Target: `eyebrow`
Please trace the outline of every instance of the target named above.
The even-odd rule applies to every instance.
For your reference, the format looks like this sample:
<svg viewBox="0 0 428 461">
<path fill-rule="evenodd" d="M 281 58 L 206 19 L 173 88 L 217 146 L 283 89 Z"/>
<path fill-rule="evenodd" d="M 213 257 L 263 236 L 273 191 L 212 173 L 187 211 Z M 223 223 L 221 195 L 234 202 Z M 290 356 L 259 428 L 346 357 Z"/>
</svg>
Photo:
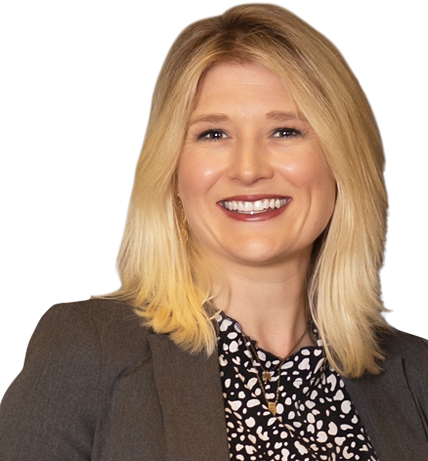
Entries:
<svg viewBox="0 0 428 461">
<path fill-rule="evenodd" d="M 302 114 L 293 112 L 288 112 L 276 110 L 267 113 L 265 118 L 272 120 L 281 121 L 298 120 L 307 121 L 305 117 Z M 229 120 L 229 118 L 226 114 L 218 113 L 214 113 L 212 114 L 203 114 L 195 118 L 190 121 L 189 126 L 202 122 L 209 122 L 214 123 L 221 122 Z"/>
<path fill-rule="evenodd" d="M 299 120 L 303 121 L 307 121 L 305 117 L 300 113 L 291 112 L 277 111 L 272 111 L 266 114 L 266 118 L 269 119 L 279 121 Z"/>
<path fill-rule="evenodd" d="M 202 122 L 211 122 L 215 123 L 216 122 L 220 122 L 229 120 L 229 118 L 227 115 L 219 113 L 215 113 L 213 114 L 209 114 L 203 115 L 196 117 L 190 121 L 189 126 Z"/>
</svg>

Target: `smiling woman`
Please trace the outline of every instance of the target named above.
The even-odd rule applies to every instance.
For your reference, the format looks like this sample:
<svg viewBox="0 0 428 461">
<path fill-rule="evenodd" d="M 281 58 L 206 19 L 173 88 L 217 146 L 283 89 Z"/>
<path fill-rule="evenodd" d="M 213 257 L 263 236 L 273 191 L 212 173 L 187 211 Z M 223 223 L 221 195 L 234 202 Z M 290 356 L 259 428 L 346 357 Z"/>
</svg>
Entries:
<svg viewBox="0 0 428 461">
<path fill-rule="evenodd" d="M 122 286 L 116 293 L 82 302 L 53 306 L 42 319 L 30 343 L 24 369 L 6 393 L 0 409 L 0 460 L 170 460 L 219 461 L 356 459 L 362 461 L 422 461 L 428 458 L 428 394 L 425 384 L 428 379 L 428 342 L 394 330 L 383 318 L 379 276 L 385 243 L 387 200 L 383 177 L 384 159 L 382 143 L 371 109 L 359 84 L 337 49 L 322 35 L 288 11 L 275 5 L 239 5 L 220 16 L 193 23 L 181 33 L 168 54 L 155 90 L 149 123 L 137 170 L 118 263 Z"/>
<path fill-rule="evenodd" d="M 299 272 L 305 279 L 311 257 L 313 243 L 325 229 L 333 213 L 336 191 L 335 181 L 325 160 L 319 140 L 308 122 L 297 115 L 297 108 L 280 78 L 264 67 L 253 64 L 227 64 L 212 67 L 201 82 L 178 165 L 178 190 L 191 231 L 190 235 L 217 266 L 230 275 L 243 264 L 254 269 L 254 278 L 260 278 L 263 273 L 262 266 L 268 267 L 274 262 L 280 273 Z M 228 313 L 237 319 L 242 315 L 229 307 Z M 287 350 L 279 350 L 278 355 L 283 356 Z M 258 344 L 263 345 L 261 337 Z M 295 280 L 300 286 L 302 281 Z"/>
</svg>

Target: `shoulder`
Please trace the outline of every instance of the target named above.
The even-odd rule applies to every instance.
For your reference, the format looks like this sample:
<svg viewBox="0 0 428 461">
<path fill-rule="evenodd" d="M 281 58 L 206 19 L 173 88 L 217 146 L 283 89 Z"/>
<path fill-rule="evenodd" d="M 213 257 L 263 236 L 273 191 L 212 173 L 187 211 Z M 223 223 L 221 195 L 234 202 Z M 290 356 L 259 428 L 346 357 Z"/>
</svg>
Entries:
<svg viewBox="0 0 428 461">
<path fill-rule="evenodd" d="M 385 365 L 387 365 L 389 361 L 399 359 L 411 365 L 417 366 L 418 369 L 423 372 L 428 373 L 428 340 L 400 331 L 392 328 L 388 333 L 384 334 L 381 338 L 381 346 L 385 356 Z"/>
<path fill-rule="evenodd" d="M 428 393 L 426 385 L 428 381 L 428 342 L 424 339 L 391 328 L 380 337 L 380 343 L 385 357 L 381 364 L 381 372 L 375 375 L 367 374 L 357 379 L 345 379 L 348 386 L 352 396 L 356 401 L 361 400 L 361 405 L 371 409 L 381 406 L 384 414 L 386 407 L 401 406 L 404 413 L 411 410 L 416 410 L 428 416 Z"/>
<path fill-rule="evenodd" d="M 381 371 L 377 374 L 367 374 L 359 378 L 345 378 L 346 384 L 354 399 L 363 401 L 363 405 L 376 406 L 382 399 L 386 399 L 384 403 L 390 405 L 397 401 L 399 395 L 402 403 L 406 394 L 411 400 L 417 401 L 417 407 L 423 406 L 428 413 L 428 393 L 426 386 L 428 379 L 428 341 L 392 328 L 382 334 L 379 339 L 384 356 L 384 360 L 380 363 Z"/>
<path fill-rule="evenodd" d="M 83 301 L 69 303 L 57 304 L 50 308 L 43 316 L 38 327 L 50 324 L 54 324 L 59 327 L 61 326 L 65 329 L 78 327 L 84 325 L 97 331 L 101 336 L 106 335 L 120 335 L 124 333 L 141 335 L 147 334 L 147 329 L 142 326 L 141 320 L 134 311 L 133 307 L 126 303 L 109 299 L 96 298 Z"/>
<path fill-rule="evenodd" d="M 381 372 L 377 374 L 367 374 L 360 378 L 345 378 L 346 387 L 368 433 L 375 447 L 380 459 L 397 460 L 407 459 L 418 460 L 426 460 L 428 454 L 426 442 L 428 433 L 428 393 L 426 384 L 428 380 L 428 344 L 426 340 L 414 336 L 391 328 L 379 338 L 385 359 L 381 364 Z"/>
<path fill-rule="evenodd" d="M 142 319 L 137 316 L 130 305 L 113 300 L 99 299 L 91 299 L 84 301 L 55 305 L 48 310 L 41 319 L 29 344 L 27 359 L 31 359 L 31 354 L 42 350 L 49 353 L 57 353 L 81 355 L 101 358 L 107 355 L 111 364 L 115 361 L 115 357 L 122 362 L 130 361 L 129 366 L 147 352 L 147 338 L 149 331 L 142 323 Z"/>
<path fill-rule="evenodd" d="M 29 459 L 28 452 L 38 459 L 90 459 L 97 426 L 107 421 L 113 395 L 126 377 L 133 376 L 133 381 L 151 381 L 151 355 L 148 343 L 149 330 L 141 325 L 141 321 L 130 306 L 110 300 L 94 299 L 82 302 L 55 305 L 47 311 L 40 321 L 30 341 L 23 369 L 7 391 L 0 406 L 0 444 L 3 450 L 0 459 Z M 153 396 L 153 387 L 150 383 L 145 387 L 149 390 L 146 400 Z M 131 392 L 131 408 L 135 407 L 135 392 Z"/>
<path fill-rule="evenodd" d="M 426 387 L 428 380 L 428 340 L 394 329 L 382 338 L 382 345 L 385 355 L 385 359 L 383 367 L 385 373 L 394 373 L 394 370 L 400 369 L 405 376 L 408 384 L 418 395 L 425 400 L 428 406 L 428 393 Z M 393 367 L 393 363 L 400 363 L 400 368 Z"/>
<path fill-rule="evenodd" d="M 84 321 L 89 322 L 98 328 L 108 325 L 113 322 L 120 321 L 120 326 L 125 326 L 128 321 L 137 317 L 130 305 L 119 301 L 109 299 L 93 298 L 92 299 L 75 302 L 57 304 L 51 307 L 43 316 L 41 320 L 42 324 L 47 321 L 55 321 L 67 320 Z"/>
<path fill-rule="evenodd" d="M 40 318 L 37 326 L 51 323 L 62 324 L 65 328 L 69 323 L 72 328 L 76 324 L 85 323 L 88 327 L 98 330 L 100 334 L 106 331 L 115 330 L 119 333 L 126 330 L 130 331 L 135 329 L 135 332 L 147 331 L 142 325 L 141 321 L 130 304 L 120 301 L 104 299 L 87 299 L 80 301 L 73 301 L 54 304 L 46 310 Z"/>
<path fill-rule="evenodd" d="M 86 301 L 54 305 L 43 315 L 32 336 L 28 346 L 23 369 L 8 390 L 8 395 L 20 389 L 24 390 L 28 388 L 60 396 L 67 392 L 99 393 L 101 383 L 111 383 L 138 368 L 142 362 L 150 362 L 151 353 L 148 343 L 149 330 L 143 326 L 141 320 L 129 305 L 111 300 L 93 299 Z"/>
</svg>

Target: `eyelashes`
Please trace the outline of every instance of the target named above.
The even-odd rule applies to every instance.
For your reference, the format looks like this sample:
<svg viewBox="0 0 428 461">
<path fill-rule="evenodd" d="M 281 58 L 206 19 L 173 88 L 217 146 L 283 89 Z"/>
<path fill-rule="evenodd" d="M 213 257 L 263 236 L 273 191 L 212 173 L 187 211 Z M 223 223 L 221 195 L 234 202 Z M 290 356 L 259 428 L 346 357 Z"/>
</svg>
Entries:
<svg viewBox="0 0 428 461">
<path fill-rule="evenodd" d="M 198 134 L 196 139 L 199 141 L 199 140 L 212 141 L 218 141 L 227 137 L 226 133 L 222 130 L 216 129 L 209 129 L 211 130 L 206 130 L 199 134 Z"/>
<path fill-rule="evenodd" d="M 291 138 L 304 137 L 304 132 L 296 128 L 288 127 L 280 127 L 282 128 L 277 128 L 270 132 L 270 137 L 273 138 L 284 139 Z M 205 130 L 197 135 L 196 140 L 199 141 L 206 141 L 217 142 L 228 138 L 227 134 L 224 130 L 220 129 L 208 129 L 210 130 Z"/>
<path fill-rule="evenodd" d="M 291 128 L 285 127 L 283 128 L 279 128 L 272 131 L 271 136 L 271 137 L 276 138 L 292 138 L 302 136 L 305 134 L 300 130 L 296 128 Z"/>
</svg>

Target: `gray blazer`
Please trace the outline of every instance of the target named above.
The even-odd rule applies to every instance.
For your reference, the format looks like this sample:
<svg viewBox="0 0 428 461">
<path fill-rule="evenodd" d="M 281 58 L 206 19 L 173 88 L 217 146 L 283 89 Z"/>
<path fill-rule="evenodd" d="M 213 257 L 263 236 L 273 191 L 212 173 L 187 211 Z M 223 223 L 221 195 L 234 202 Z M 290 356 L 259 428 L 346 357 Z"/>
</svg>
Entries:
<svg viewBox="0 0 428 461">
<path fill-rule="evenodd" d="M 143 327 L 128 306 L 111 301 L 92 300 L 83 302 L 53 306 L 42 318 L 30 342 L 24 368 L 7 391 L 0 407 L 0 461 L 210 461 L 229 461 L 221 382 L 216 354 L 207 358 L 204 354 L 192 355 L 179 349 L 164 335 L 158 335 Z M 345 382 L 381 461 L 428 461 L 428 342 L 398 331 L 384 340 L 387 357 L 383 374 Z"/>
</svg>

